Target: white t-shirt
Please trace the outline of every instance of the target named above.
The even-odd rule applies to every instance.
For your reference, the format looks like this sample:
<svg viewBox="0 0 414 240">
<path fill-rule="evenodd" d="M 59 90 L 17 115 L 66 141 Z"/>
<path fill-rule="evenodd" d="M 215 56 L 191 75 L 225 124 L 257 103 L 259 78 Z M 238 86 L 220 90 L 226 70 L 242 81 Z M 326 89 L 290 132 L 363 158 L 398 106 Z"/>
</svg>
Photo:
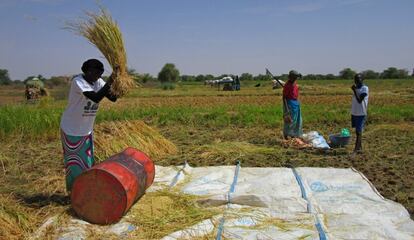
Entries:
<svg viewBox="0 0 414 240">
<path fill-rule="evenodd" d="M 351 114 L 355 116 L 363 116 L 367 115 L 368 99 L 369 94 L 369 90 L 367 86 L 364 85 L 360 88 L 355 89 L 357 95 L 359 96 L 363 93 L 365 93 L 367 96 L 363 99 L 361 103 L 358 102 L 355 96 L 355 94 L 353 94 L 352 99 L 352 103 Z"/>
<path fill-rule="evenodd" d="M 86 136 L 92 132 L 95 119 L 99 104 L 94 102 L 83 95 L 83 92 L 89 91 L 93 91 L 98 92 L 106 83 L 100 78 L 92 84 L 89 83 L 84 79 L 82 74 L 75 76 L 72 80 L 69 95 L 68 101 L 68 105 L 62 116 L 61 123 L 61 128 L 66 134 L 74 136 Z"/>
</svg>

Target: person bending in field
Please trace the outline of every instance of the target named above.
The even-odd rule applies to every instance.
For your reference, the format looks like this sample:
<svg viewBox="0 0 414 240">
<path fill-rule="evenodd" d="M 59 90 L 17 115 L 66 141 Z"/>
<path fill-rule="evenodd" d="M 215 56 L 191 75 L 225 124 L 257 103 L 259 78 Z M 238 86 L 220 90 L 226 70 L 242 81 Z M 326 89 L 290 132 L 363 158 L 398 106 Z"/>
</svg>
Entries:
<svg viewBox="0 0 414 240">
<path fill-rule="evenodd" d="M 99 106 L 99 102 L 105 97 L 114 102 L 118 99 L 110 93 L 110 88 L 114 77 L 118 70 L 116 68 L 106 83 L 101 77 L 104 71 L 104 66 L 98 59 L 89 59 L 83 63 L 81 69 L 84 74 L 75 75 L 71 82 L 68 100 L 68 104 L 62 116 L 60 125 L 61 131 L 61 139 L 63 147 L 64 159 L 64 164 L 66 176 L 66 190 L 70 193 L 75 179 L 79 174 L 93 166 L 94 162 L 93 135 L 93 127 L 97 111 Z"/>
<path fill-rule="evenodd" d="M 285 140 L 289 137 L 293 137 L 297 138 L 302 136 L 303 133 L 302 128 L 302 119 L 300 106 L 300 102 L 298 101 L 299 93 L 298 85 L 296 83 L 297 79 L 301 77 L 301 74 L 294 70 L 291 70 L 288 75 L 288 81 L 283 84 L 283 118 L 284 122 L 283 133 Z"/>
<path fill-rule="evenodd" d="M 366 119 L 367 113 L 368 102 L 369 92 L 368 86 L 363 84 L 363 76 L 360 74 L 356 74 L 354 77 L 354 84 L 351 88 L 353 92 L 352 100 L 351 115 L 351 120 L 352 126 L 356 131 L 356 140 L 355 144 L 354 153 L 362 153 L 362 133 Z"/>
</svg>

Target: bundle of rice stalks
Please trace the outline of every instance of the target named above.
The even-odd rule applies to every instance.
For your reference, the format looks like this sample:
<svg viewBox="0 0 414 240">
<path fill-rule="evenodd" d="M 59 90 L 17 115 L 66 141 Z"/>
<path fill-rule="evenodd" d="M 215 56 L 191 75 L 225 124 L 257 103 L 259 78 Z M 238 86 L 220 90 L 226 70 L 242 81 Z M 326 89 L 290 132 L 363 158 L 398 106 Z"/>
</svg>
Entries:
<svg viewBox="0 0 414 240">
<path fill-rule="evenodd" d="M 147 154 L 152 160 L 157 159 L 168 154 L 177 154 L 177 147 L 171 142 L 166 139 L 158 132 L 147 125 L 142 121 L 114 121 L 112 122 L 105 122 L 97 125 L 94 132 L 95 138 L 96 156 L 98 160 L 103 160 L 113 155 L 122 151 L 128 147 L 133 147 Z"/>
<path fill-rule="evenodd" d="M 89 42 L 97 47 L 105 57 L 114 71 L 112 75 L 114 79 L 111 89 L 111 93 L 119 97 L 124 96 L 130 88 L 134 87 L 134 82 L 127 72 L 127 59 L 121 32 L 116 22 L 113 20 L 108 11 L 101 6 L 99 14 L 88 12 L 86 13 L 87 19 L 76 22 L 66 24 L 66 28 L 86 38 Z"/>
</svg>

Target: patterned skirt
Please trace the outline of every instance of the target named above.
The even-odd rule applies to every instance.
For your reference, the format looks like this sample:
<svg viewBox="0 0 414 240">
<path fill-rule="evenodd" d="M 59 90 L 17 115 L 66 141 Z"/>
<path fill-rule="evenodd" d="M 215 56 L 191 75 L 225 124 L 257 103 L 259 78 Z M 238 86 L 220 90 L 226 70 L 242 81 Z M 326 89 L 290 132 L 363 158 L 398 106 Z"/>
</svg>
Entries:
<svg viewBox="0 0 414 240">
<path fill-rule="evenodd" d="M 285 102 L 288 103 L 283 105 L 283 112 L 284 114 L 289 113 L 292 121 L 288 123 L 284 122 L 283 132 L 285 137 L 301 137 L 303 133 L 302 128 L 302 121 L 301 110 L 299 101 L 291 99 L 289 99 Z"/>
<path fill-rule="evenodd" d="M 72 188 L 73 183 L 77 176 L 86 170 L 92 167 L 94 163 L 93 144 L 93 133 L 85 136 L 73 136 L 65 134 L 61 129 L 61 139 L 63 148 L 64 158 L 64 164 L 66 176 L 66 188 L 69 193 Z"/>
</svg>

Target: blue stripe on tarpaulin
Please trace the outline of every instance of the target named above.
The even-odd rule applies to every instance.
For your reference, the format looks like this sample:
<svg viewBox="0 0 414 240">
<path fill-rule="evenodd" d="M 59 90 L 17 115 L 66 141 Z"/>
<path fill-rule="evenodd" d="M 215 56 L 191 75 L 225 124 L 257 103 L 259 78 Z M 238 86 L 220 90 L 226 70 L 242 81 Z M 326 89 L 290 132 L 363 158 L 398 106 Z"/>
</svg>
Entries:
<svg viewBox="0 0 414 240">
<path fill-rule="evenodd" d="M 220 221 L 217 234 L 216 239 L 217 240 L 221 240 L 222 238 L 222 234 L 224 223 L 224 218 L 223 216 L 220 220 Z"/>
<path fill-rule="evenodd" d="M 326 234 L 320 222 L 319 223 L 319 219 L 320 218 L 316 217 L 317 223 L 315 225 L 318 231 L 320 240 L 327 240 Z"/>
<path fill-rule="evenodd" d="M 297 181 L 301 191 L 302 197 L 304 199 L 307 201 L 307 212 L 310 213 L 311 211 L 311 207 L 310 202 L 307 197 L 306 192 L 304 187 L 300 176 L 297 172 L 295 168 L 291 167 L 292 170 Z"/>
<path fill-rule="evenodd" d="M 240 166 L 240 161 L 237 161 L 236 163 L 236 167 L 234 176 L 233 181 L 231 185 L 230 189 L 227 195 L 227 208 L 231 202 L 231 193 L 234 193 L 235 187 L 237 183 Z M 222 234 L 224 226 L 224 221 L 225 221 L 224 217 L 225 213 L 223 213 L 223 217 L 220 220 L 219 226 L 218 227 L 218 231 L 216 236 L 216 240 L 221 240 L 222 238 Z"/>
<path fill-rule="evenodd" d="M 177 173 L 174 177 L 172 182 L 170 183 L 169 188 L 172 188 L 178 181 L 179 175 L 180 177 L 181 172 L 183 172 L 183 171 L 187 165 L 187 161 L 186 160 L 183 166 Z"/>
<path fill-rule="evenodd" d="M 229 193 L 233 193 L 235 189 L 235 187 L 237 183 L 238 177 L 240 167 L 240 163 L 238 160 L 236 163 L 235 175 L 234 176 L 233 182 L 230 189 Z"/>
<path fill-rule="evenodd" d="M 314 216 L 316 220 L 315 226 L 317 229 L 319 235 L 319 239 L 322 240 L 327 240 L 327 237 L 325 232 L 316 213 L 313 213 L 312 211 L 312 207 L 311 203 L 307 197 L 306 191 L 303 184 L 301 177 L 294 167 L 289 167 L 291 168 L 299 186 L 300 186 L 302 197 L 304 199 L 307 201 L 307 212 L 310 213 L 314 214 Z"/>
</svg>

